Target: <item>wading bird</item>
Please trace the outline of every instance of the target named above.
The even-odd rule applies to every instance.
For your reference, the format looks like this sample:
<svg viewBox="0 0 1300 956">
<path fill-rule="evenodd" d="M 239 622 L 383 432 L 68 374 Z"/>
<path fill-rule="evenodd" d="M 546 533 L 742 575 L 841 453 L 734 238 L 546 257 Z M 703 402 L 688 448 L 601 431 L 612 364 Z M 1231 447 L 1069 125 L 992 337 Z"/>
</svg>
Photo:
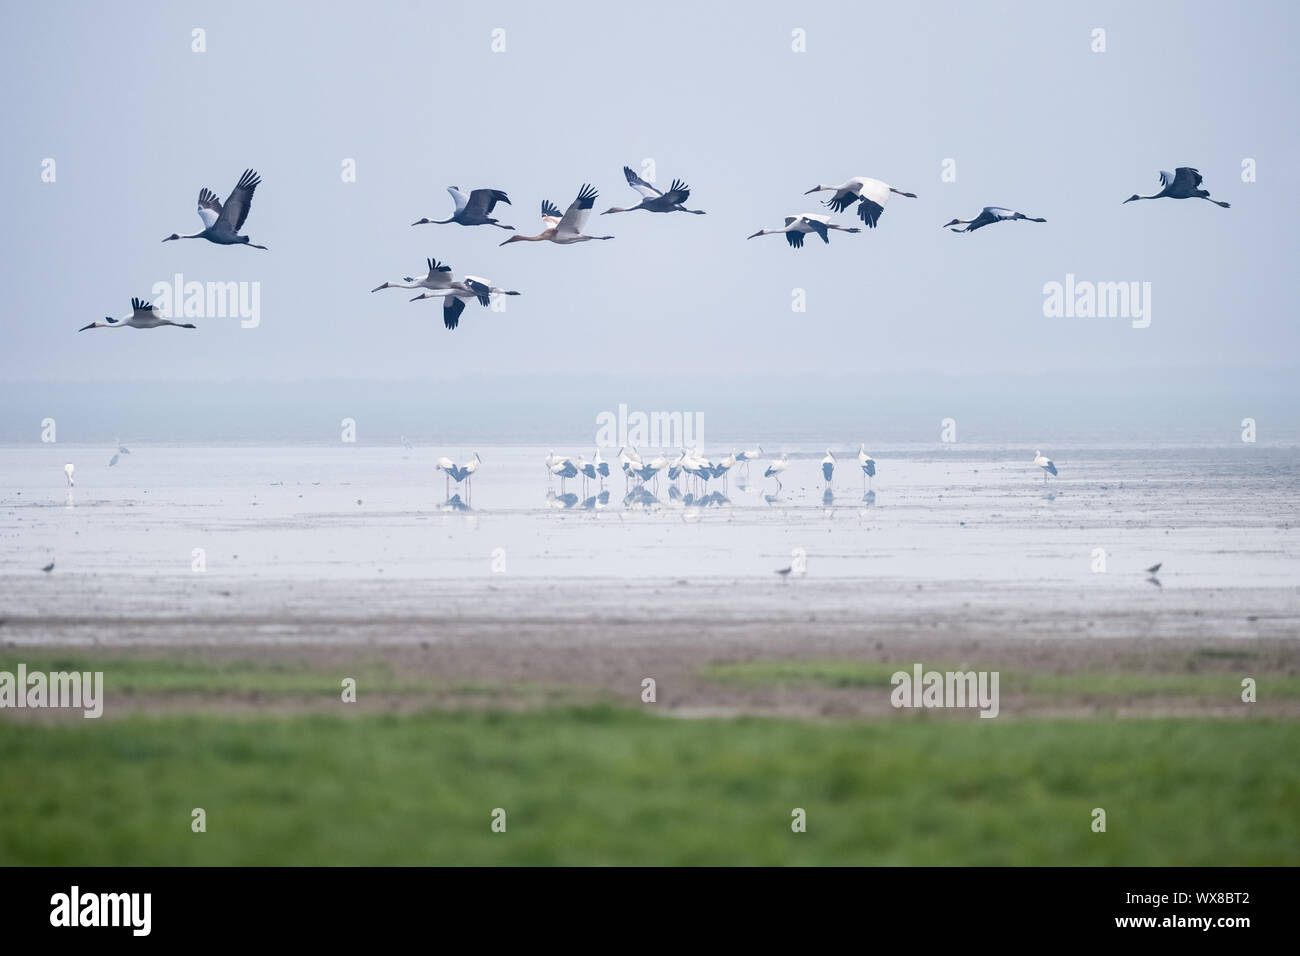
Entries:
<svg viewBox="0 0 1300 956">
<path fill-rule="evenodd" d="M 783 487 L 779 477 L 788 467 L 788 454 L 783 452 L 779 458 L 771 462 L 764 473 L 764 478 L 771 477 L 776 478 L 779 488 Z"/>
<path fill-rule="evenodd" d="M 954 219 L 944 225 L 944 228 L 960 225 L 966 225 L 965 229 L 952 229 L 951 231 L 959 233 L 973 231 L 996 222 L 1021 220 L 1042 223 L 1047 221 L 1042 218 L 1029 217 L 1016 211 L 1002 207 L 984 207 L 980 215 L 971 220 L 964 220 Z"/>
<path fill-rule="evenodd" d="M 254 192 L 261 181 L 257 173 L 248 168 L 242 175 L 223 206 L 217 195 L 206 187 L 201 189 L 198 200 L 197 211 L 205 227 L 201 232 L 190 235 L 172 234 L 161 241 L 195 238 L 201 238 L 217 244 L 227 245 L 242 244 L 264 250 L 268 247 L 252 243 L 248 236 L 238 234 L 248 216 Z"/>
<path fill-rule="evenodd" d="M 517 235 L 506 240 L 501 245 L 522 241 L 534 242 L 541 241 L 548 241 L 560 244 L 572 244 L 596 239 L 609 240 L 614 236 L 591 236 L 582 234 L 582 230 L 589 217 L 598 194 L 594 187 L 585 183 L 575 200 L 557 221 L 556 216 L 560 210 L 554 204 L 544 201 L 542 205 L 543 219 L 548 228 L 536 236 L 525 236 Z"/>
<path fill-rule="evenodd" d="M 821 461 L 821 466 L 824 478 L 828 485 L 831 481 L 834 470 L 836 464 L 836 460 L 829 449 L 826 449 L 826 457 Z"/>
<path fill-rule="evenodd" d="M 876 472 L 876 468 L 875 461 L 865 451 L 865 444 L 861 442 L 858 460 L 864 476 L 864 488 L 867 483 L 868 479 L 873 478 Z"/>
<path fill-rule="evenodd" d="M 704 215 L 705 211 L 686 209 L 683 204 L 689 199 L 690 187 L 680 180 L 674 179 L 667 194 L 640 178 L 630 167 L 624 166 L 624 174 L 628 185 L 641 194 L 643 198 L 637 205 L 630 207 L 612 207 L 601 214 L 607 214 L 639 210 L 660 213 L 667 213 L 677 211 L 700 215 Z"/>
<path fill-rule="evenodd" d="M 579 474 L 578 469 L 572 460 L 566 457 L 554 462 L 549 469 L 551 476 L 561 478 L 561 492 L 564 493 L 565 483 L 568 479 L 575 477 Z"/>
<path fill-rule="evenodd" d="M 479 455 L 476 451 L 472 458 L 463 466 L 459 466 L 452 459 L 445 457 L 439 458 L 435 470 L 442 470 L 448 480 L 459 484 L 471 478 L 481 462 Z M 449 482 L 446 488 L 449 494 Z M 471 486 L 467 485 L 467 493 Z"/>
<path fill-rule="evenodd" d="M 828 216 L 815 214 L 805 214 L 796 216 L 786 216 L 784 228 L 762 229 L 746 238 L 750 239 L 761 236 L 781 234 L 785 236 L 790 246 L 794 248 L 802 248 L 805 234 L 816 233 L 825 243 L 829 243 L 828 230 L 837 230 L 855 234 L 862 230 L 858 227 L 848 227 L 832 224 Z"/>
<path fill-rule="evenodd" d="M 67 486 L 70 488 L 75 486 L 74 473 L 75 469 L 73 463 L 67 463 L 64 467 L 66 482 Z"/>
<path fill-rule="evenodd" d="M 425 224 L 443 224 L 456 223 L 464 226 L 485 225 L 492 225 L 508 230 L 514 230 L 513 226 L 502 224 L 490 215 L 497 203 L 511 204 L 505 192 L 495 189 L 482 188 L 472 190 L 467 196 L 457 186 L 446 187 L 455 202 L 455 211 L 449 218 L 442 220 L 433 220 L 426 217 L 411 224 L 415 226 Z"/>
<path fill-rule="evenodd" d="M 1033 463 L 1044 470 L 1044 481 L 1046 482 L 1048 474 L 1055 476 L 1058 474 L 1057 468 L 1052 460 L 1046 456 L 1042 455 L 1041 451 L 1036 450 L 1036 454 Z"/>
<path fill-rule="evenodd" d="M 162 318 L 156 313 L 154 305 L 140 298 L 132 298 L 133 314 L 121 320 L 107 316 L 104 323 L 92 322 L 77 331 L 83 331 L 95 328 L 123 328 L 127 327 L 145 329 L 169 326 L 192 329 L 197 327 L 193 324 L 183 324 Z"/>
<path fill-rule="evenodd" d="M 915 194 L 897 189 L 879 180 L 861 177 L 854 177 L 841 185 L 837 186 L 819 184 L 805 193 L 807 195 L 821 191 L 834 190 L 834 196 L 822 203 L 836 212 L 841 212 L 856 202 L 860 203 L 857 212 L 862 221 L 869 227 L 873 228 L 877 226 L 881 214 L 892 193 L 911 198 L 916 198 Z"/>
<path fill-rule="evenodd" d="M 1211 199 L 1208 191 L 1199 188 L 1203 178 L 1197 169 L 1187 167 L 1177 167 L 1174 173 L 1162 170 L 1159 175 L 1163 187 L 1161 191 L 1151 196 L 1143 196 L 1135 194 L 1122 202 L 1124 203 L 1145 199 L 1171 198 L 1176 199 L 1199 198 L 1205 199 L 1223 208 L 1230 208 L 1230 203 Z"/>
</svg>

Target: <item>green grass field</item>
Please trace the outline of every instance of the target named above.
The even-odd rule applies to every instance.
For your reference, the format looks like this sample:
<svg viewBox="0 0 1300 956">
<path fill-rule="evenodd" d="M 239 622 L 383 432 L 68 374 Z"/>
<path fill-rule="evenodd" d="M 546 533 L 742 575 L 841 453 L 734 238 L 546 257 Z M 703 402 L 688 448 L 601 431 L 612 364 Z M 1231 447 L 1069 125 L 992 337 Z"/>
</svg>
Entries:
<svg viewBox="0 0 1300 956">
<path fill-rule="evenodd" d="M 1174 697 L 1216 699 L 1232 704 L 1240 700 L 1242 674 L 1253 676 L 1264 686 L 1270 699 L 1300 699 L 1300 675 L 1252 669 L 1248 652 L 1240 655 L 1241 665 L 1238 671 L 1190 670 L 1149 673 L 1135 668 L 1123 668 L 1113 665 L 1103 669 L 1063 672 L 1010 670 L 976 662 L 925 662 L 925 671 L 998 670 L 1001 693 L 1024 693 L 1037 700 L 1057 700 L 1063 696 L 1111 699 Z M 703 672 L 707 678 L 721 682 L 860 689 L 878 689 L 886 694 L 891 686 L 891 676 L 899 670 L 912 674 L 912 662 L 887 663 L 851 660 L 770 660 L 712 665 Z"/>
<path fill-rule="evenodd" d="M 604 705 L 520 711 L 430 711 L 403 716 L 373 714 L 284 716 L 199 714 L 47 723 L 0 721 L 0 864 L 1023 864 L 1296 864 L 1300 859 L 1294 824 L 1300 803 L 1300 724 L 1258 719 L 1061 721 L 904 718 L 847 722 L 811 722 L 764 718 L 685 720 Z M 191 833 L 191 809 L 207 811 L 207 833 Z M 1091 832 L 1092 808 L 1107 810 L 1107 833 Z M 791 810 L 807 810 L 807 833 L 791 832 Z M 507 811 L 507 832 L 491 832 L 491 812 Z"/>
</svg>

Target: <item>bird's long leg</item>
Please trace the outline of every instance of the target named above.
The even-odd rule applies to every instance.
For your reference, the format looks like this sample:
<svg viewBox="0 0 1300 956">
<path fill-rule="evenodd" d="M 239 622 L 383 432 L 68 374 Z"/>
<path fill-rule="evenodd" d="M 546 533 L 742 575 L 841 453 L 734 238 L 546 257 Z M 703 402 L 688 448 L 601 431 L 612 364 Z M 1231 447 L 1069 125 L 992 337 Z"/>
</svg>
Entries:
<svg viewBox="0 0 1300 956">
<path fill-rule="evenodd" d="M 1218 201 L 1213 199 L 1208 195 L 1200 197 L 1210 202 L 1223 208 L 1230 208 L 1230 204 L 1227 202 Z"/>
</svg>

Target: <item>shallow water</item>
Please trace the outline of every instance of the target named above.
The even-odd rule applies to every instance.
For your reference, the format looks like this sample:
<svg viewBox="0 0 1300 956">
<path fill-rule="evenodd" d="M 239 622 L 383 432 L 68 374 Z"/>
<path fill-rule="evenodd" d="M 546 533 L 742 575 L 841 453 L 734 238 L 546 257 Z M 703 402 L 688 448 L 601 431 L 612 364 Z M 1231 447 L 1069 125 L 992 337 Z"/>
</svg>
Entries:
<svg viewBox="0 0 1300 956">
<path fill-rule="evenodd" d="M 345 446 L 227 447 L 137 445 L 110 468 L 111 447 L 62 445 L 0 445 L 0 575 L 31 575 L 54 559 L 57 573 L 139 576 L 193 576 L 194 549 L 203 549 L 208 579 L 480 579 L 492 577 L 642 579 L 764 579 L 804 554 L 809 579 L 961 581 L 1133 589 L 1152 587 L 1142 569 L 1161 561 L 1163 589 L 1291 587 L 1300 579 L 1300 537 L 1294 525 L 1300 500 L 1300 449 L 1249 445 L 1172 447 L 1115 443 L 1112 447 L 1053 447 L 1060 475 L 1045 482 L 1029 448 L 935 444 L 872 448 L 879 470 L 866 497 L 854 448 L 833 449 L 839 462 L 827 501 L 819 464 L 825 449 L 786 445 L 792 459 L 781 488 L 760 476 L 770 455 L 753 465 L 751 478 L 733 469 L 725 502 L 693 508 L 671 494 L 666 474 L 648 486 L 657 501 L 625 504 L 626 484 L 614 461 L 605 505 L 577 479 L 564 483 L 571 507 L 542 467 L 547 447 L 485 447 L 472 489 L 452 486 L 453 504 L 447 504 L 444 475 L 433 466 L 444 453 L 463 462 L 471 449 Z M 76 488 L 66 489 L 62 465 L 76 464 Z M 1094 572 L 1095 549 L 1105 549 L 1105 573 Z M 684 478 L 677 484 L 683 495 L 704 493 Z"/>
</svg>

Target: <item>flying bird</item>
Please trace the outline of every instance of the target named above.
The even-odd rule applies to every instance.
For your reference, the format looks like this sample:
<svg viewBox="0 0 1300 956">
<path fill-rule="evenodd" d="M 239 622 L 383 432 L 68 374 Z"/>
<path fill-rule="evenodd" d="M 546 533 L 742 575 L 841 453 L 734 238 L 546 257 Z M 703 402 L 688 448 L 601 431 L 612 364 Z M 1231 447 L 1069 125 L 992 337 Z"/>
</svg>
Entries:
<svg viewBox="0 0 1300 956">
<path fill-rule="evenodd" d="M 969 232 L 997 222 L 1021 220 L 1042 223 L 1047 221 L 1042 218 L 1034 218 L 1004 207 L 984 207 L 979 216 L 971 220 L 954 219 L 944 225 L 944 228 L 966 224 L 966 229 L 951 229 L 955 232 Z"/>
<path fill-rule="evenodd" d="M 455 210 L 449 218 L 442 220 L 423 218 L 412 224 L 414 226 L 424 224 L 443 224 L 456 223 L 466 226 L 482 225 L 486 224 L 513 231 L 514 227 L 500 223 L 497 219 L 491 218 L 490 214 L 498 203 L 511 204 L 507 194 L 501 190 L 485 188 L 474 189 L 467 195 L 454 185 L 447 188 L 455 203 Z"/>
<path fill-rule="evenodd" d="M 119 454 L 115 453 L 112 456 L 108 464 L 109 468 L 110 467 L 116 466 L 119 460 Z"/>
<path fill-rule="evenodd" d="M 408 276 L 403 276 L 401 281 L 386 282 L 370 291 L 375 292 L 390 288 L 413 289 L 417 288 L 436 289 L 448 288 L 451 280 L 451 267 L 432 258 L 427 258 L 429 270 L 426 276 L 419 278 Z"/>
<path fill-rule="evenodd" d="M 822 204 L 837 212 L 841 212 L 856 202 L 859 203 L 858 214 L 861 219 L 868 227 L 875 228 L 892 193 L 911 198 L 917 198 L 915 194 L 897 189 L 879 180 L 861 177 L 854 177 L 838 186 L 820 184 L 807 191 L 805 195 L 823 191 L 834 191 L 834 195 Z"/>
<path fill-rule="evenodd" d="M 499 245 L 520 241 L 548 241 L 563 245 L 577 243 L 595 239 L 608 240 L 614 236 L 591 236 L 582 234 L 582 230 L 589 217 L 598 194 L 592 185 L 584 184 L 577 197 L 560 217 L 558 207 L 547 201 L 542 203 L 543 220 L 548 226 L 543 232 L 535 236 L 515 235 Z"/>
<path fill-rule="evenodd" d="M 1148 575 L 1155 576 L 1159 571 L 1162 566 L 1162 562 L 1161 562 L 1145 569 Z"/>
<path fill-rule="evenodd" d="M 237 234 L 246 221 L 254 192 L 261 181 L 257 173 L 247 168 L 223 205 L 213 191 L 205 187 L 199 193 L 197 211 L 205 227 L 202 231 L 191 235 L 172 234 L 161 241 L 195 238 L 201 238 L 217 244 L 228 245 L 245 244 L 265 251 L 267 247 L 252 243 L 249 236 Z"/>
<path fill-rule="evenodd" d="M 55 563 L 53 560 L 48 564 L 40 569 L 45 573 L 49 573 L 53 571 L 55 567 Z"/>
<path fill-rule="evenodd" d="M 474 299 L 484 306 L 489 306 L 491 294 L 520 295 L 518 291 L 501 289 L 491 285 L 491 281 L 485 278 L 467 275 L 460 281 L 452 279 L 451 267 L 431 259 L 429 276 L 406 288 L 425 288 L 430 290 L 413 297 L 410 301 L 437 298 L 443 299 L 443 315 L 445 327 L 450 331 L 457 328 L 467 300 Z"/>
<path fill-rule="evenodd" d="M 132 298 L 133 313 L 124 319 L 106 317 L 105 322 L 92 322 L 77 331 L 83 331 L 95 328 L 123 328 L 127 327 L 143 329 L 149 329 L 164 326 L 172 326 L 190 329 L 196 328 L 195 324 L 187 323 L 183 324 L 162 318 L 158 315 L 153 304 L 139 298 Z"/>
<path fill-rule="evenodd" d="M 832 224 L 828 216 L 815 214 L 806 214 L 786 217 L 784 228 L 763 229 L 747 237 L 749 239 L 761 236 L 783 234 L 792 248 L 802 248 L 805 234 L 816 233 L 825 243 L 829 243 L 828 230 L 837 230 L 855 234 L 862 230 L 858 227 L 848 227 Z"/>
<path fill-rule="evenodd" d="M 601 214 L 606 214 L 638 210 L 660 213 L 679 211 L 699 215 L 706 214 L 701 210 L 689 210 L 683 204 L 689 199 L 690 187 L 680 180 L 674 179 L 667 194 L 661 191 L 648 182 L 639 177 L 630 167 L 625 166 L 623 171 L 628 185 L 641 194 L 643 198 L 638 204 L 630 207 L 612 207 Z"/>
<path fill-rule="evenodd" d="M 1176 199 L 1199 198 L 1205 199 L 1223 208 L 1230 208 L 1230 203 L 1211 199 L 1208 191 L 1198 188 L 1202 182 L 1203 178 L 1197 169 L 1187 167 L 1178 167 L 1173 174 L 1163 170 L 1158 174 L 1163 187 L 1161 191 L 1151 196 L 1142 196 L 1135 193 L 1121 204 L 1144 199 L 1172 198 Z"/>
<path fill-rule="evenodd" d="M 1057 468 L 1052 460 L 1046 456 L 1042 455 L 1041 451 L 1036 450 L 1036 454 L 1033 463 L 1044 470 L 1044 482 L 1049 474 L 1055 477 L 1058 473 Z"/>
</svg>

